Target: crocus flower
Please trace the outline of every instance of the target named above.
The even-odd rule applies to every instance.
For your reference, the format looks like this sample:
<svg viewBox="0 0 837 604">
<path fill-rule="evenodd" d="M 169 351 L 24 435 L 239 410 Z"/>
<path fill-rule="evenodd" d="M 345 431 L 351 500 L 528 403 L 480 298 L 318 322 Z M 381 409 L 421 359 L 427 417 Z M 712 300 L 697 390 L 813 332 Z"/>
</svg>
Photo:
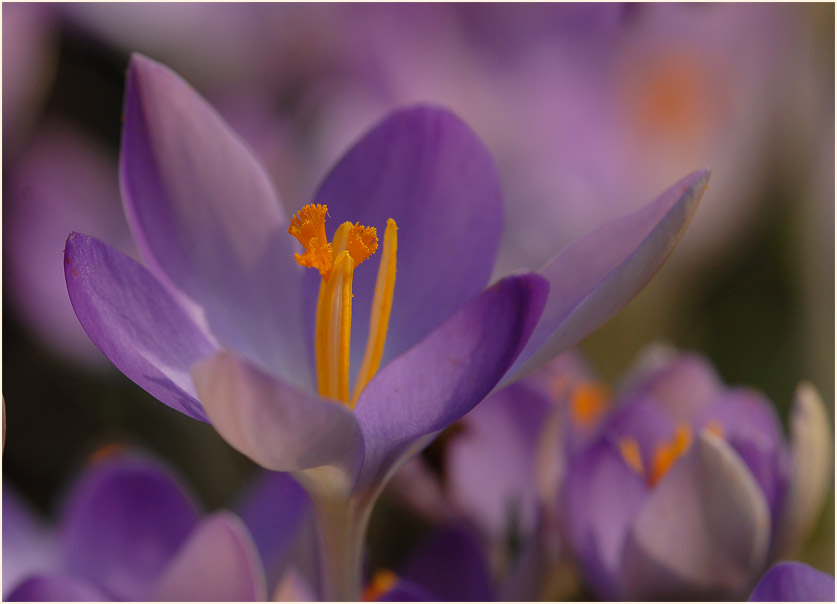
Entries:
<svg viewBox="0 0 837 604">
<path fill-rule="evenodd" d="M 566 536 L 591 588 L 604 599 L 743 598 L 770 561 L 791 551 L 807 534 L 823 500 L 829 480 L 830 438 L 824 407 L 812 385 L 798 387 L 791 419 L 792 442 L 789 449 L 769 401 L 750 389 L 725 387 L 708 363 L 695 355 L 652 355 L 634 374 L 630 385 L 617 399 L 599 434 L 584 451 L 572 459 L 562 486 L 561 508 Z"/>
<path fill-rule="evenodd" d="M 4 484 L 4 527 L 17 533 L 7 541 L 8 532 L 4 529 L 4 600 L 49 601 L 155 600 L 168 601 L 263 600 L 265 593 L 263 572 L 251 538 L 241 521 L 229 512 L 219 512 L 201 519 L 193 503 L 173 477 L 154 462 L 134 456 L 120 455 L 93 463 L 75 485 L 63 504 L 57 529 L 49 531 L 33 522 L 33 517 L 18 503 L 12 511 L 6 507 L 8 486 Z M 6 561 L 14 562 L 25 550 L 30 553 L 27 569 L 7 574 Z M 30 522 L 21 524 L 17 522 L 28 515 Z"/>
<path fill-rule="evenodd" d="M 70 300 L 87 334 L 121 371 L 164 403 L 198 420 L 209 421 L 230 444 L 267 469 L 295 472 L 312 497 L 322 531 L 326 598 L 356 598 L 359 587 L 359 551 L 372 503 L 394 468 L 484 398 L 502 378 L 511 381 L 579 340 L 625 304 L 654 273 L 673 248 L 707 185 L 707 172 L 690 175 L 640 211 L 604 225 L 569 246 L 539 272 L 509 276 L 486 288 L 502 229 L 501 189 L 490 155 L 466 125 L 444 109 L 424 106 L 394 112 L 343 157 L 308 204 L 289 222 L 263 169 L 218 115 L 187 83 L 163 66 L 136 54 L 129 67 L 120 171 L 126 215 L 146 267 L 93 238 L 74 232 L 67 240 L 64 263 Z M 378 247 L 376 228 L 386 226 L 378 275 L 362 264 Z M 340 226 L 329 241 L 324 222 L 327 217 Z"/>
<path fill-rule="evenodd" d="M 806 564 L 795 562 L 782 562 L 771 568 L 762 578 L 751 594 L 749 601 L 756 602 L 768 601 L 775 602 L 779 601 L 786 602 L 812 601 L 833 602 L 835 598 L 835 578 Z"/>
</svg>

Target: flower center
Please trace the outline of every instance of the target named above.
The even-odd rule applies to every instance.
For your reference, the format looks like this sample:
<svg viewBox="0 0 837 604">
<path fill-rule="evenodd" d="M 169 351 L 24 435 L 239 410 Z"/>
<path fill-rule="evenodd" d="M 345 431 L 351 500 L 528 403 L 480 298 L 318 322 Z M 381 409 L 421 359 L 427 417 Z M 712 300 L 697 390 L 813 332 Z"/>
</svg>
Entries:
<svg viewBox="0 0 837 604">
<path fill-rule="evenodd" d="M 374 293 L 367 346 L 351 398 L 349 394 L 349 379 L 353 271 L 379 248 L 376 228 L 346 222 L 339 226 L 330 243 L 325 232 L 326 205 L 310 204 L 302 208 L 291 220 L 288 230 L 304 247 L 303 254 L 295 254 L 296 261 L 303 266 L 317 269 L 322 277 L 316 311 L 315 346 L 315 357 L 318 391 L 321 396 L 338 400 L 353 408 L 360 394 L 379 368 L 386 339 L 395 283 L 397 243 L 397 225 L 393 219 L 388 219 L 384 237 L 383 251 Z"/>
<path fill-rule="evenodd" d="M 654 486 L 669 470 L 677 459 L 687 452 L 692 443 L 692 430 L 688 424 L 682 422 L 677 425 L 674 434 L 671 438 L 656 445 L 654 451 L 650 465 L 646 470 L 638 443 L 635 438 L 628 436 L 620 439 L 619 444 L 620 452 L 624 460 L 629 467 L 644 477 L 649 486 Z"/>
</svg>

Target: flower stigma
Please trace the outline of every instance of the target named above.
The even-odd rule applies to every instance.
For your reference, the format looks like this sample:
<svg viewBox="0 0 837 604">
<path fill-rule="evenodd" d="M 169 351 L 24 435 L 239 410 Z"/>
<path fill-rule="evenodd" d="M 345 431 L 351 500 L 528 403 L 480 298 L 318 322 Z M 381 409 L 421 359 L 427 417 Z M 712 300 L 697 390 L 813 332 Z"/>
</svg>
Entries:
<svg viewBox="0 0 837 604">
<path fill-rule="evenodd" d="M 353 408 L 362 391 L 378 370 L 384 349 L 394 293 L 397 246 L 397 225 L 393 219 L 388 219 L 384 237 L 383 251 L 374 292 L 366 350 L 351 397 L 349 381 L 353 272 L 355 268 L 376 252 L 379 245 L 376 228 L 349 222 L 340 225 L 329 243 L 325 231 L 326 205 L 310 204 L 302 208 L 291 220 L 288 233 L 296 238 L 304 248 L 303 254 L 294 253 L 294 257 L 301 266 L 317 269 L 322 277 L 316 311 L 315 342 L 315 360 L 318 392 L 321 396 L 338 400 Z"/>
</svg>

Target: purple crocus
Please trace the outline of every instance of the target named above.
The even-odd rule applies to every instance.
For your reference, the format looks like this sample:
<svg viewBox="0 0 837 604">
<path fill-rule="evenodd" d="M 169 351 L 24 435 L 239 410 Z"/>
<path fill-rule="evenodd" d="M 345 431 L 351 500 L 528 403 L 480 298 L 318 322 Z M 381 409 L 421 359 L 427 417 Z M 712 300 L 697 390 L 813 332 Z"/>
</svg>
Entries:
<svg viewBox="0 0 837 604">
<path fill-rule="evenodd" d="M 264 575 L 253 542 L 241 521 L 230 512 L 219 512 L 201 519 L 192 501 L 169 473 L 151 461 L 132 455 L 121 455 L 93 462 L 73 488 L 63 505 L 57 529 L 49 530 L 40 525 L 18 500 L 7 498 L 8 485 L 4 485 L 4 526 L 13 532 L 4 531 L 4 599 L 21 601 L 92 601 L 115 600 L 205 601 L 230 600 L 259 601 L 265 598 Z M 28 556 L 25 568 L 19 566 L 20 555 Z"/>
<path fill-rule="evenodd" d="M 477 137 L 457 118 L 441 108 L 422 106 L 394 112 L 350 150 L 327 177 L 310 204 L 289 221 L 267 176 L 244 144 L 194 90 L 168 68 L 135 54 L 129 68 L 120 171 L 125 212 L 145 267 L 93 238 L 74 232 L 67 240 L 64 263 L 70 300 L 87 334 L 121 371 L 162 402 L 194 418 L 210 422 L 231 445 L 267 469 L 294 472 L 312 498 L 321 529 L 326 599 L 358 597 L 360 552 L 371 506 L 392 470 L 485 397 L 501 379 L 513 380 L 582 338 L 624 305 L 658 269 L 678 240 L 708 183 L 706 171 L 688 176 L 642 210 L 606 224 L 571 245 L 538 272 L 509 276 L 486 288 L 502 230 L 501 190 L 491 157 Z M 375 228 L 386 225 L 379 274 L 359 263 L 377 247 Z M 328 242 L 323 220 L 342 225 Z M 371 352 L 364 354 L 363 337 L 368 332 Z M 306 247 L 304 253 L 288 232 Z"/>
<path fill-rule="evenodd" d="M 788 449 L 772 405 L 753 389 L 725 387 L 707 361 L 695 355 L 651 354 L 635 373 L 594 440 L 571 461 L 561 490 L 561 510 L 568 543 L 582 566 L 589 586 L 603 599 L 744 598 L 768 563 L 792 551 L 809 532 L 826 492 L 830 471 L 830 436 L 823 404 L 813 387 L 803 384 L 798 388 L 791 419 L 792 442 Z"/>
<path fill-rule="evenodd" d="M 782 562 L 771 568 L 761 579 L 750 596 L 749 601 L 754 602 L 775 602 L 779 601 L 786 602 L 814 601 L 833 602 L 835 598 L 835 578 L 806 564 L 795 562 Z"/>
</svg>

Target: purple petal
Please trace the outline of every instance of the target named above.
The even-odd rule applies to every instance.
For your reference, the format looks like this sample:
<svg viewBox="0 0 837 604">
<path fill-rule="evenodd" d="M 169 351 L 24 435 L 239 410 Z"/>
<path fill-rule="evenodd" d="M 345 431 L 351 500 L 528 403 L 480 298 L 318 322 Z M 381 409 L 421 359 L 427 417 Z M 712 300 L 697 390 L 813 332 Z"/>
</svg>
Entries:
<svg viewBox="0 0 837 604">
<path fill-rule="evenodd" d="M 790 420 L 791 436 L 791 459 L 790 480 L 778 521 L 773 546 L 773 555 L 778 557 L 792 553 L 808 536 L 818 517 L 833 477 L 832 463 L 834 458 L 834 438 L 829 428 L 830 422 L 822 400 L 816 389 L 810 383 L 802 383 L 797 388 Z"/>
<path fill-rule="evenodd" d="M 283 572 L 290 550 L 296 539 L 302 525 L 310 515 L 310 501 L 304 490 L 290 474 L 264 471 L 257 479 L 236 508 L 238 514 L 252 536 L 263 563 L 269 584 L 273 585 Z"/>
<path fill-rule="evenodd" d="M 577 458 L 571 466 L 562 487 L 563 517 L 571 546 L 584 569 L 587 581 L 601 599 L 607 600 L 619 598 L 618 574 L 624 542 L 632 521 L 647 497 L 647 488 L 643 477 L 629 467 L 617 450 L 606 440 L 601 440 Z"/>
<path fill-rule="evenodd" d="M 719 425 L 723 432 L 723 437 L 743 460 L 761 488 L 771 513 L 771 518 L 775 518 L 784 496 L 788 479 L 788 459 L 780 421 L 771 402 L 755 391 L 741 388 L 727 391 L 712 404 L 708 406 L 697 420 L 698 426 L 708 425 Z"/>
<path fill-rule="evenodd" d="M 483 550 L 483 545 L 476 535 L 461 527 L 451 526 L 440 531 L 423 544 L 411 555 L 399 574 L 404 578 L 444 601 L 489 601 L 493 599 L 488 566 Z"/>
<path fill-rule="evenodd" d="M 444 601 L 443 599 L 435 594 L 430 592 L 423 587 L 409 580 L 399 579 L 393 587 L 378 598 L 376 601 L 383 602 L 421 602 Z"/>
<path fill-rule="evenodd" d="M 110 599 L 93 585 L 81 580 L 71 577 L 52 574 L 54 575 L 39 575 L 31 577 L 22 583 L 3 600 L 10 601 L 50 602 L 63 601 L 94 602 L 108 601 Z"/>
<path fill-rule="evenodd" d="M 806 564 L 795 562 L 785 562 L 776 565 L 767 572 L 757 585 L 749 598 L 750 602 L 801 602 L 805 601 L 830 602 L 835 601 L 835 578 Z"/>
<path fill-rule="evenodd" d="M 665 407 L 673 417 L 690 423 L 705 412 L 706 407 L 716 401 L 722 390 L 722 384 L 717 373 L 710 363 L 700 355 L 687 353 L 681 354 L 658 347 L 651 347 L 640 361 L 640 367 L 634 369 L 635 374 L 630 385 L 622 396 L 651 396 Z"/>
<path fill-rule="evenodd" d="M 53 535 L 43 526 L 41 522 L 18 495 L 10 484 L 4 482 L 2 490 L 2 552 L 2 574 L 4 599 L 8 599 L 8 594 L 23 579 L 35 573 L 48 571 L 55 568 L 54 556 L 55 542 Z"/>
<path fill-rule="evenodd" d="M 740 599 L 766 561 L 770 529 L 769 510 L 760 489 L 742 461 L 727 443 L 719 438 L 705 433 L 700 435 L 691 448 L 658 483 L 634 520 L 622 554 L 621 579 L 628 599 L 679 599 L 685 597 L 701 599 Z"/>
<path fill-rule="evenodd" d="M 76 486 L 66 505 L 61 524 L 64 565 L 67 571 L 100 587 L 117 600 L 145 600 L 149 595 L 149 590 L 197 523 L 197 512 L 174 479 L 155 465 L 139 459 L 118 458 L 94 465 Z"/>
<path fill-rule="evenodd" d="M 230 353 L 222 351 L 211 357 L 196 363 L 192 371 L 197 390 L 212 423 L 224 439 L 236 449 L 267 469 L 278 471 L 294 471 L 328 464 L 341 466 L 352 472 L 358 468 L 363 455 L 363 444 L 358 424 L 348 407 L 339 402 L 327 400 L 305 393 L 277 379 Z"/>
<path fill-rule="evenodd" d="M 239 351 L 267 369 L 278 371 L 290 381 L 302 385 L 312 383 L 309 357 L 302 353 L 308 340 L 301 317 L 301 268 L 295 262 L 285 214 L 266 174 L 247 147 L 210 106 L 185 81 L 165 67 L 135 53 L 128 74 L 120 172 L 126 212 L 133 234 L 149 267 L 165 284 L 178 288 L 202 306 L 212 332 L 224 346 Z"/>
<path fill-rule="evenodd" d="M 532 338 L 511 372 L 513 378 L 529 372 L 579 341 L 607 320 L 633 298 L 656 272 L 673 250 L 695 211 L 708 183 L 709 172 L 701 171 L 691 174 L 670 188 L 653 202 L 638 211 L 608 222 L 569 245 L 539 272 L 553 284 L 546 308 Z"/>
<path fill-rule="evenodd" d="M 189 372 L 192 363 L 210 354 L 215 347 L 183 308 L 142 265 L 97 240 L 75 232 L 67 240 L 65 251 L 65 276 L 71 303 L 82 326 L 96 345 L 123 373 L 161 402 L 195 419 L 206 421 L 206 414 L 197 400 Z"/>
<path fill-rule="evenodd" d="M 220 512 L 203 521 L 186 542 L 168 567 L 154 590 L 153 600 L 160 601 L 265 601 L 266 589 L 263 571 L 255 546 L 243 523 L 231 513 Z"/>
<path fill-rule="evenodd" d="M 451 318 L 408 352 L 388 364 L 373 378 L 358 400 L 355 415 L 362 428 L 366 444 L 365 479 L 373 479 L 376 472 L 388 468 L 387 457 L 391 461 L 416 440 L 444 428 L 464 415 L 489 393 L 514 360 L 529 337 L 543 307 L 549 287 L 543 279 L 531 274 L 504 279 L 470 301 Z"/>
<path fill-rule="evenodd" d="M 347 153 L 327 177 L 316 196 L 316 201 L 328 205 L 332 230 L 346 220 L 376 227 L 381 234 L 389 217 L 398 223 L 398 271 L 384 363 L 409 349 L 485 287 L 492 270 L 502 228 L 501 188 L 495 166 L 488 151 L 474 133 L 454 115 L 440 108 L 421 106 L 394 112 L 364 137 Z M 355 304 L 353 316 L 353 332 L 362 336 L 353 340 L 353 357 L 362 359 L 378 262 L 372 260 L 357 270 L 354 278 Z"/>
<path fill-rule="evenodd" d="M 487 534 L 500 540 L 512 532 L 530 535 L 535 528 L 538 510 L 538 500 L 535 475 L 535 451 L 541 429 L 551 407 L 550 401 L 539 393 L 521 384 L 514 384 L 488 397 L 462 419 L 463 431 L 452 440 L 448 449 L 446 470 L 448 494 L 457 506 L 486 530 Z"/>
</svg>

